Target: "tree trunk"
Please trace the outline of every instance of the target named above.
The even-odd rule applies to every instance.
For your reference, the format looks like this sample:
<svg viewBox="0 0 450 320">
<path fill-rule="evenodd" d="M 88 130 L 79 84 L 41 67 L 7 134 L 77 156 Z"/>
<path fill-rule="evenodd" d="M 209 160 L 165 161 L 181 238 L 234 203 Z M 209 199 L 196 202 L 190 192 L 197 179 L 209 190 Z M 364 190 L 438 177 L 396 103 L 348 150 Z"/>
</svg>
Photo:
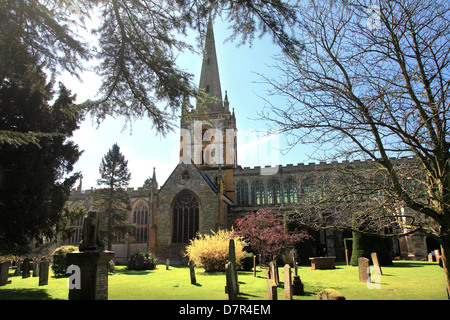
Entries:
<svg viewBox="0 0 450 320">
<path fill-rule="evenodd" d="M 445 238 L 441 245 L 441 253 L 442 265 L 444 270 L 444 274 L 446 283 L 447 295 L 450 300 L 449 289 L 450 291 L 450 239 Z"/>
</svg>

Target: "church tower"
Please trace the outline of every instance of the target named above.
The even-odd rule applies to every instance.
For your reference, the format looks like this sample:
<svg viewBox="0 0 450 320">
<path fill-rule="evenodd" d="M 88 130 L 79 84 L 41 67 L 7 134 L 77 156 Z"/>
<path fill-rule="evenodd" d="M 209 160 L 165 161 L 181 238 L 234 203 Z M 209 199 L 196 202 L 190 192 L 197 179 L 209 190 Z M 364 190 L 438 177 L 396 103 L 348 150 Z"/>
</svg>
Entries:
<svg viewBox="0 0 450 320">
<path fill-rule="evenodd" d="M 234 111 L 230 112 L 228 97 L 226 90 L 223 99 L 219 73 L 212 19 L 210 16 L 207 29 L 199 86 L 200 93 L 197 101 L 196 108 L 189 111 L 183 108 L 180 126 L 180 163 L 193 163 L 211 179 L 218 189 L 222 180 L 224 195 L 234 201 L 234 191 L 233 170 L 237 165 L 237 156 L 236 121 Z"/>
</svg>

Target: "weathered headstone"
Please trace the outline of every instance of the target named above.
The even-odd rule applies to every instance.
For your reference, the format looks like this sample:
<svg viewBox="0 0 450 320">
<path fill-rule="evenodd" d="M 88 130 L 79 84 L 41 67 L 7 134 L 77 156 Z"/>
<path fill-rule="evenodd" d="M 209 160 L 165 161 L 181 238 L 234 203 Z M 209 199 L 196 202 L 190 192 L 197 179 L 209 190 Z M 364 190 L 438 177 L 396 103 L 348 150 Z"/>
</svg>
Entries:
<svg viewBox="0 0 450 320">
<path fill-rule="evenodd" d="M 429 253 L 428 256 L 428 262 L 433 262 L 433 257 L 432 253 Z"/>
<path fill-rule="evenodd" d="M 435 249 L 434 252 L 435 252 L 435 256 L 436 262 L 438 262 L 439 264 L 440 258 L 440 253 L 439 249 Z"/>
<path fill-rule="evenodd" d="M 234 269 L 234 265 L 230 262 L 228 262 L 225 267 L 226 271 L 226 283 L 229 300 L 236 300 L 239 292 L 237 279 L 236 276 L 236 270 Z"/>
<path fill-rule="evenodd" d="M 22 278 L 26 278 L 30 277 L 30 260 L 29 258 L 25 258 L 23 262 L 22 269 Z"/>
<path fill-rule="evenodd" d="M 375 273 L 378 275 L 382 275 L 382 272 L 381 267 L 379 263 L 378 257 L 376 252 L 372 252 L 371 255 L 372 261 L 375 269 Z"/>
<path fill-rule="evenodd" d="M 72 252 L 67 254 L 68 261 L 69 265 L 76 266 L 79 271 L 74 273 L 74 277 L 79 279 L 80 286 L 69 286 L 69 300 L 108 300 L 108 268 L 109 262 L 114 258 L 114 252 L 104 250 L 104 246 L 100 240 L 98 233 L 99 229 L 99 213 L 91 211 L 84 217 L 84 224 L 82 232 L 82 241 L 80 242 L 79 251 Z"/>
<path fill-rule="evenodd" d="M 268 279 L 267 281 L 268 299 L 269 300 L 277 300 L 277 286 L 274 280 L 272 279 Z"/>
<path fill-rule="evenodd" d="M 229 242 L 229 254 L 228 261 L 232 263 L 233 264 L 233 268 L 235 272 L 236 282 L 236 284 L 238 280 L 237 269 L 237 264 L 236 259 L 235 246 L 234 239 L 230 239 Z"/>
<path fill-rule="evenodd" d="M 21 271 L 22 267 L 23 264 L 21 260 L 17 260 L 17 267 L 14 273 L 14 276 L 18 276 L 21 275 Z"/>
<path fill-rule="evenodd" d="M 39 265 L 39 286 L 46 285 L 48 284 L 49 270 L 49 262 L 47 258 L 45 257 L 43 257 L 40 262 Z"/>
<path fill-rule="evenodd" d="M 12 283 L 11 282 L 11 280 L 8 280 L 9 266 L 10 265 L 9 261 L 2 261 L 4 262 L 0 262 L 0 286 L 1 286 Z"/>
<path fill-rule="evenodd" d="M 284 285 L 285 299 L 288 300 L 292 300 L 293 298 L 293 289 L 291 285 L 292 280 L 291 273 L 291 266 L 290 268 L 289 264 L 286 264 L 284 268 Z"/>
<path fill-rule="evenodd" d="M 166 270 L 169 270 L 170 264 L 170 262 L 169 257 L 166 261 Z"/>
<path fill-rule="evenodd" d="M 295 252 L 294 252 L 292 256 L 293 265 L 294 271 L 294 276 L 297 276 L 298 274 L 298 267 L 296 259 Z"/>
<path fill-rule="evenodd" d="M 277 266 L 276 261 L 271 261 L 269 265 L 269 279 L 273 279 L 277 286 L 279 284 L 278 271 L 278 270 Z"/>
<path fill-rule="evenodd" d="M 369 267 L 369 259 L 368 259 L 364 257 L 360 257 L 358 260 L 359 276 L 360 283 L 361 282 L 367 282 L 370 276 Z"/>
<path fill-rule="evenodd" d="M 193 261 L 192 260 L 189 262 L 190 276 L 191 284 L 194 285 L 196 284 L 195 267 L 195 265 Z"/>
<path fill-rule="evenodd" d="M 294 295 L 303 295 L 305 294 L 304 290 L 304 286 L 303 283 L 302 283 L 299 275 L 294 275 L 292 281 L 292 291 Z"/>
<path fill-rule="evenodd" d="M 32 263 L 33 265 L 32 271 L 33 269 L 33 277 L 38 277 L 39 275 L 39 261 L 35 259 L 34 260 Z"/>
</svg>

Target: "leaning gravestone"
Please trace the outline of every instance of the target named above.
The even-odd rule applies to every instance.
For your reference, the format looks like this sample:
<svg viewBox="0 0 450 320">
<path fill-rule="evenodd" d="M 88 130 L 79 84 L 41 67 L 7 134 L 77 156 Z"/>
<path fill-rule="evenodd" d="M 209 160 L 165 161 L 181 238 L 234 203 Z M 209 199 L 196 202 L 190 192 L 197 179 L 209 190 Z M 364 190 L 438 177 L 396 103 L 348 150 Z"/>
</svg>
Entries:
<svg viewBox="0 0 450 320">
<path fill-rule="evenodd" d="M 11 280 L 8 280 L 9 266 L 10 265 L 9 261 L 2 261 L 4 262 L 0 262 L 0 286 L 3 286 L 11 283 Z"/>
<path fill-rule="evenodd" d="M 293 298 L 293 289 L 291 284 L 292 280 L 291 273 L 291 266 L 290 268 L 289 264 L 286 264 L 284 268 L 284 285 L 285 299 L 288 300 L 292 300 Z"/>
<path fill-rule="evenodd" d="M 40 260 L 39 267 L 39 286 L 46 285 L 48 285 L 49 269 L 49 262 L 47 258 L 45 257 L 44 257 Z"/>
<path fill-rule="evenodd" d="M 98 234 L 99 230 L 99 216 L 97 212 L 90 211 L 84 219 L 82 237 L 82 241 L 80 242 L 79 251 L 72 252 L 67 254 L 69 264 L 79 267 L 79 274 L 74 274 L 75 277 L 80 277 L 80 286 L 69 287 L 69 300 L 108 300 L 108 265 L 114 256 L 114 252 L 109 251 L 105 251 Z"/>
<path fill-rule="evenodd" d="M 195 265 L 193 261 L 191 261 L 189 262 L 190 276 L 191 284 L 195 285 L 196 283 L 195 269 Z"/>
<path fill-rule="evenodd" d="M 379 263 L 378 257 L 376 252 L 372 252 L 371 255 L 372 261 L 375 269 L 375 273 L 378 275 L 382 275 L 382 272 L 381 267 Z"/>
<path fill-rule="evenodd" d="M 364 257 L 360 257 L 358 260 L 359 278 L 360 282 L 367 282 L 370 276 L 369 261 L 370 260 Z"/>
<path fill-rule="evenodd" d="M 26 278 L 30 277 L 30 260 L 29 258 L 25 258 L 23 262 L 22 271 L 22 278 Z"/>
</svg>

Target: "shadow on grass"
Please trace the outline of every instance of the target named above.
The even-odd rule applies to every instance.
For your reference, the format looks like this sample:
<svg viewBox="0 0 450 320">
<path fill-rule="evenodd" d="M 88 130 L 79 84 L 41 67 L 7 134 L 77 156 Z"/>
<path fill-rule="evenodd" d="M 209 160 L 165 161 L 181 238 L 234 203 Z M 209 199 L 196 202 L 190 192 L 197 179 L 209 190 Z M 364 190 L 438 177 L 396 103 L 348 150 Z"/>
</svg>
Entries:
<svg viewBox="0 0 450 320">
<path fill-rule="evenodd" d="M 46 289 L 6 289 L 0 291 L 0 300 L 50 300 L 52 299 L 50 295 L 48 294 Z"/>
</svg>

